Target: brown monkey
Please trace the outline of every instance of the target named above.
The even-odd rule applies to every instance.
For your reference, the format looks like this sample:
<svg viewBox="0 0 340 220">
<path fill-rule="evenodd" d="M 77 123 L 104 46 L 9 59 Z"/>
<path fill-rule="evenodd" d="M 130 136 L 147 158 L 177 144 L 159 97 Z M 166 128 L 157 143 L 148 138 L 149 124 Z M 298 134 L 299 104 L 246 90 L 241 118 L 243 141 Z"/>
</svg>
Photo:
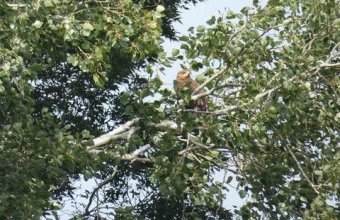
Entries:
<svg viewBox="0 0 340 220">
<path fill-rule="evenodd" d="M 195 89 L 199 87 L 199 85 L 195 80 L 191 79 L 190 74 L 190 70 L 188 69 L 183 69 L 177 73 L 177 79 L 176 77 L 177 85 L 176 87 L 175 85 L 175 90 L 178 95 L 182 90 L 187 89 L 188 89 L 191 94 Z M 190 109 L 194 109 L 200 111 L 207 111 L 208 109 L 208 100 L 206 96 L 198 99 L 194 101 L 190 101 L 188 108 Z M 198 94 L 202 93 L 206 91 L 206 89 L 202 88 L 204 89 L 199 90 L 197 94 Z"/>
</svg>

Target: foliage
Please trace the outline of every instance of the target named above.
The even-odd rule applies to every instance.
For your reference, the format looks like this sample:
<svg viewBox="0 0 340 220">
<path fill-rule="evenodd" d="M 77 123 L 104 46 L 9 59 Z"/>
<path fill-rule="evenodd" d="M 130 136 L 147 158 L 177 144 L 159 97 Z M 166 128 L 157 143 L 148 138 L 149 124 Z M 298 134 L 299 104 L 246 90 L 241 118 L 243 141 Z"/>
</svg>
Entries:
<svg viewBox="0 0 340 220">
<path fill-rule="evenodd" d="M 340 26 L 338 1 L 310 1 L 304 0 L 270 1 L 263 7 L 255 0 L 252 7 L 243 8 L 240 13 L 229 11 L 218 17 L 212 17 L 206 24 L 191 29 L 189 36 L 181 36 L 182 47 L 174 50 L 168 58 L 160 47 L 162 34 L 171 38 L 174 33 L 168 23 L 178 19 L 178 10 L 168 11 L 190 1 L 164 1 L 161 6 L 151 1 L 67 1 L 44 0 L 34 1 L 27 5 L 1 4 L 0 43 L 0 149 L 1 153 L 0 218 L 37 218 L 51 210 L 57 210 L 63 198 L 75 196 L 72 183 L 82 175 L 86 181 L 92 177 L 100 182 L 96 189 L 83 195 L 89 202 L 73 216 L 100 218 L 136 219 L 230 219 L 237 216 L 246 219 L 266 218 L 271 219 L 335 219 L 340 215 L 339 204 L 340 149 L 339 142 L 339 114 Z M 154 62 L 166 66 L 177 60 L 182 60 L 194 70 L 204 72 L 196 79 L 209 90 L 204 94 L 187 94 L 182 105 L 171 91 L 163 88 L 161 80 L 153 75 L 151 66 Z M 228 196 L 232 181 L 236 181 L 240 198 L 249 198 L 242 207 L 229 210 L 223 209 L 223 200 L 232 203 Z M 203 96 L 209 96 L 209 113 L 183 108 L 189 98 L 196 100 Z M 144 68 L 150 78 L 131 77 L 131 71 Z M 128 83 L 125 91 L 118 91 L 120 83 Z M 216 174 L 224 173 L 222 182 L 217 180 Z M 112 131 L 94 139 L 106 129 Z M 149 101 L 156 94 L 160 95 L 159 99 Z"/>
<path fill-rule="evenodd" d="M 106 1 L 46 1 L 1 1 L 0 6 L 0 52 L 1 67 L 0 74 L 0 96 L 1 158 L 3 162 L 1 166 L 1 205 L 0 218 L 22 218 L 39 216 L 46 210 L 58 207 L 50 198 L 59 199 L 72 194 L 72 182 L 82 174 L 92 173 L 94 161 L 89 159 L 83 144 L 90 137 L 86 131 L 81 134 L 77 134 L 85 129 L 94 134 L 98 134 L 127 119 L 127 115 L 121 114 L 132 99 L 122 99 L 121 87 L 125 85 L 129 89 L 138 89 L 144 85 L 145 80 L 132 72 L 154 60 L 160 50 L 161 36 L 164 32 L 167 37 L 174 38 L 173 34 L 172 21 L 178 20 L 178 8 L 187 2 L 166 2 L 168 17 L 155 4 L 151 5 L 151 1 Z M 17 213 L 12 213 L 13 207 L 18 207 Z M 74 145 L 80 141 L 83 143 Z M 168 25 L 163 25 L 162 21 Z"/>
</svg>

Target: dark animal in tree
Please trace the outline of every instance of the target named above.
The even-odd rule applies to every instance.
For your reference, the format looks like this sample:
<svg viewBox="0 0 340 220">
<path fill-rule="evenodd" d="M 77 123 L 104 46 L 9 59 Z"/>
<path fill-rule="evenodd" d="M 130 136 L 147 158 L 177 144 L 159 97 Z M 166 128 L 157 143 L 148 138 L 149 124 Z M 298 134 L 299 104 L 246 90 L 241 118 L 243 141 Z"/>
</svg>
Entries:
<svg viewBox="0 0 340 220">
<path fill-rule="evenodd" d="M 191 93 L 190 94 L 194 91 L 199 87 L 199 84 L 194 80 L 190 77 L 190 70 L 188 69 L 183 69 L 177 73 L 177 77 L 176 80 L 177 82 L 175 86 L 175 90 L 178 95 L 180 95 L 182 90 L 186 90 Z M 188 109 L 192 109 L 200 111 L 207 111 L 208 109 L 208 101 L 207 96 L 200 98 L 196 100 L 192 100 L 190 101 L 188 106 L 187 107 Z M 206 92 L 206 89 L 203 88 L 196 93 L 199 94 Z"/>
</svg>

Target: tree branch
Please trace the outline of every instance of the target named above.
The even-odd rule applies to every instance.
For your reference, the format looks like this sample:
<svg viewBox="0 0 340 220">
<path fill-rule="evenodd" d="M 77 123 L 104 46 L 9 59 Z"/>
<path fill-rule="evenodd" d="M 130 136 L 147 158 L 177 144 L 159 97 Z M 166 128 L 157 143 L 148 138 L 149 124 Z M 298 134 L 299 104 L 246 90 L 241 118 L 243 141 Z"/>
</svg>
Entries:
<svg viewBox="0 0 340 220">
<path fill-rule="evenodd" d="M 140 118 L 136 118 L 130 121 L 129 121 L 115 129 L 98 137 L 93 139 L 93 145 L 88 147 L 88 151 L 92 153 L 96 153 L 96 148 L 103 145 L 107 144 L 111 141 L 121 138 L 128 138 L 140 128 L 135 125 L 139 122 Z M 156 128 L 163 129 L 169 128 L 175 131 L 178 127 L 176 123 L 172 121 L 168 120 L 164 120 L 159 123 L 153 123 L 149 125 L 151 126 L 155 126 Z"/>
<path fill-rule="evenodd" d="M 129 121 L 117 128 L 112 131 L 98 137 L 93 139 L 93 143 L 95 143 L 87 149 L 89 150 L 93 150 L 92 149 L 106 144 L 113 140 L 114 140 L 121 136 L 122 133 L 129 131 L 132 127 L 138 123 L 140 119 L 138 118 L 136 118 L 130 121 Z"/>
<path fill-rule="evenodd" d="M 223 68 L 223 69 L 219 71 L 214 74 L 208 79 L 193 91 L 191 97 L 195 96 L 196 94 L 212 81 L 227 71 L 227 68 Z"/>
<path fill-rule="evenodd" d="M 336 67 L 340 66 L 340 63 L 326 63 L 321 61 L 320 63 L 320 67 Z"/>
<path fill-rule="evenodd" d="M 194 95 L 191 96 L 191 99 L 195 101 L 196 100 L 202 97 L 204 97 L 210 95 L 215 91 L 223 88 L 230 87 L 241 87 L 241 85 L 233 83 L 225 83 L 225 84 L 218 86 L 215 87 L 205 92 Z"/>
<path fill-rule="evenodd" d="M 58 215 L 57 211 L 53 210 L 51 212 L 53 216 L 55 219 L 56 220 L 60 220 L 59 216 Z"/>
<path fill-rule="evenodd" d="M 239 105 L 236 105 L 230 106 L 221 110 L 220 110 L 213 112 L 209 112 L 210 115 L 224 115 L 231 111 L 242 108 L 253 103 L 253 100 L 251 100 L 247 102 Z M 279 85 L 272 88 L 259 94 L 254 97 L 254 100 L 258 100 L 266 96 L 271 94 L 273 92 L 277 90 L 282 86 L 280 85 Z M 298 78 L 296 77 L 298 76 L 293 76 L 287 81 L 289 82 L 293 81 Z M 196 112 L 199 113 L 201 112 Z"/>
<path fill-rule="evenodd" d="M 125 154 L 120 158 L 123 160 L 127 160 L 133 162 L 138 160 L 140 161 L 149 162 L 153 162 L 150 159 L 146 158 L 138 158 L 139 155 L 144 152 L 150 148 L 152 147 L 148 144 L 143 146 L 142 146 L 131 153 L 127 154 Z"/>
<path fill-rule="evenodd" d="M 186 112 L 193 112 L 199 114 L 204 114 L 217 116 L 222 115 L 224 115 L 231 111 L 239 109 L 245 106 L 247 104 L 243 104 L 241 105 L 236 105 L 230 106 L 221 110 L 215 111 L 213 112 L 199 111 L 191 109 L 189 109 L 183 110 Z"/>
<path fill-rule="evenodd" d="M 152 125 L 156 127 L 156 128 L 163 129 L 169 128 L 173 130 L 177 130 L 178 128 L 177 122 L 176 124 L 175 122 L 168 120 L 164 120 L 157 124 L 150 124 Z"/>
<path fill-rule="evenodd" d="M 297 166 L 302 175 L 313 190 L 318 194 L 319 194 L 319 192 L 316 188 L 315 186 L 308 177 L 306 173 L 304 171 L 295 155 L 292 151 L 290 147 L 289 146 L 285 146 L 288 151 L 291 155 Z"/>
<path fill-rule="evenodd" d="M 13 10 L 17 10 L 18 8 L 22 8 L 27 6 L 27 4 L 22 4 L 18 3 L 18 4 L 11 3 L 7 3 L 7 6 L 13 9 Z"/>
<path fill-rule="evenodd" d="M 93 154 L 97 154 L 103 151 L 103 149 L 97 148 L 103 145 L 107 144 L 111 141 L 116 140 L 122 138 L 129 139 L 136 131 L 141 129 L 135 125 L 141 120 L 138 118 L 129 121 L 115 129 L 114 130 L 93 139 L 93 145 L 87 147 L 87 151 Z M 123 160 L 134 162 L 152 163 L 152 161 L 148 158 L 138 158 L 138 154 L 139 155 L 150 148 L 152 147 L 148 144 L 141 147 L 133 152 L 128 154 L 124 154 L 121 158 Z M 178 128 L 177 123 L 169 120 L 165 120 L 158 123 L 150 123 L 149 125 L 155 127 L 159 129 L 170 129 L 175 130 Z"/>
<path fill-rule="evenodd" d="M 85 216 L 89 214 L 90 213 L 89 209 L 92 203 L 94 197 L 98 190 L 105 185 L 112 181 L 115 176 L 116 175 L 118 171 L 117 167 L 115 167 L 115 171 L 106 179 L 100 183 L 98 185 L 93 191 L 90 196 L 89 201 L 86 207 L 85 212 Z"/>
</svg>

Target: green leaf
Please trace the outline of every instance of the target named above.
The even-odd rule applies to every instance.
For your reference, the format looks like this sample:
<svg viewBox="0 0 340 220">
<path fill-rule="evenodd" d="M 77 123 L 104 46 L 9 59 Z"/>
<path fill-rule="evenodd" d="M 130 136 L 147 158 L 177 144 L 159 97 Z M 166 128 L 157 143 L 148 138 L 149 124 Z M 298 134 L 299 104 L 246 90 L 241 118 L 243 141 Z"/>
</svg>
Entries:
<svg viewBox="0 0 340 220">
<path fill-rule="evenodd" d="M 22 123 L 21 122 L 17 122 L 12 125 L 15 130 L 21 130 L 22 126 Z"/>
<path fill-rule="evenodd" d="M 73 65 L 73 66 L 77 66 L 79 62 L 78 57 L 74 56 L 75 55 L 71 55 L 67 57 L 67 62 Z"/>
<path fill-rule="evenodd" d="M 227 13 L 226 17 L 229 19 L 235 18 L 236 17 L 234 12 L 232 10 L 228 10 Z"/>
<path fill-rule="evenodd" d="M 180 52 L 179 49 L 175 48 L 173 48 L 172 51 L 172 57 L 176 57 L 179 53 Z"/>
<path fill-rule="evenodd" d="M 215 24 L 216 20 L 216 17 L 214 16 L 212 16 L 206 23 L 210 25 L 211 25 Z"/>
<path fill-rule="evenodd" d="M 156 29 L 157 27 L 157 22 L 153 21 L 150 21 L 148 24 L 149 27 L 153 29 Z"/>
<path fill-rule="evenodd" d="M 307 202 L 308 201 L 305 197 L 301 196 L 300 199 L 302 202 Z"/>
<path fill-rule="evenodd" d="M 247 196 L 247 192 L 245 190 L 241 190 L 238 192 L 241 199 L 245 198 Z"/>
<path fill-rule="evenodd" d="M 43 24 L 44 23 L 38 20 L 37 20 L 31 25 L 34 27 L 38 29 L 41 28 L 41 27 Z"/>
<path fill-rule="evenodd" d="M 52 0 L 44 0 L 44 5 L 47 7 L 52 7 L 53 5 Z"/>
<path fill-rule="evenodd" d="M 326 164 L 325 166 L 324 164 L 323 171 L 324 172 L 328 172 L 331 167 L 331 165 L 330 164 Z"/>
<path fill-rule="evenodd" d="M 85 138 L 90 138 L 91 136 L 89 131 L 87 130 L 83 130 L 82 132 L 82 136 Z"/>
<path fill-rule="evenodd" d="M 194 169 L 195 165 L 193 163 L 189 163 L 186 165 L 189 170 L 190 170 Z"/>
<path fill-rule="evenodd" d="M 205 26 L 201 25 L 200 24 L 197 28 L 197 31 L 200 32 L 204 32 L 205 30 Z"/>
<path fill-rule="evenodd" d="M 160 13 L 164 11 L 165 9 L 166 8 L 162 5 L 159 5 L 156 7 L 156 11 Z"/>
<path fill-rule="evenodd" d="M 228 185 L 233 179 L 233 177 L 231 176 L 229 176 L 226 182 Z"/>
<path fill-rule="evenodd" d="M 82 24 L 82 29 L 87 30 L 93 31 L 92 30 L 94 29 L 91 23 L 85 22 L 87 23 Z"/>
<path fill-rule="evenodd" d="M 193 161 L 196 160 L 194 154 L 193 153 L 189 153 L 188 155 L 187 153 L 187 157 L 188 159 Z"/>
</svg>

